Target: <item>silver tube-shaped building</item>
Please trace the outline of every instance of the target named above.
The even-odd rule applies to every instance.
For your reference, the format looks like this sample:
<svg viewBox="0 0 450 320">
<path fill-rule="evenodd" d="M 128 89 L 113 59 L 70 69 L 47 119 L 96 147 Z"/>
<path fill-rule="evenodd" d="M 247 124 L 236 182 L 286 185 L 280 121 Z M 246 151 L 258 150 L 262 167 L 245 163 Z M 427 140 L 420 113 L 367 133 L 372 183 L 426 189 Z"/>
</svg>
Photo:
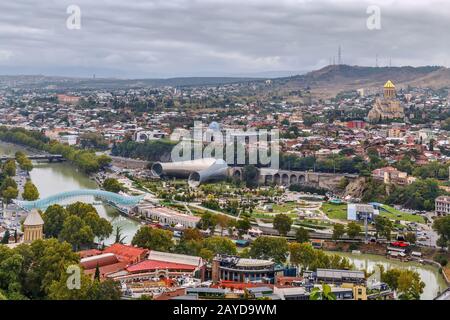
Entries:
<svg viewBox="0 0 450 320">
<path fill-rule="evenodd" d="M 188 178 L 189 186 L 196 187 L 202 183 L 207 181 L 223 179 L 228 175 L 228 165 L 223 159 L 207 158 L 204 159 L 198 159 L 194 160 L 164 163 L 154 163 L 151 169 L 153 174 L 159 176 L 163 175 L 172 176 L 180 178 Z"/>
</svg>

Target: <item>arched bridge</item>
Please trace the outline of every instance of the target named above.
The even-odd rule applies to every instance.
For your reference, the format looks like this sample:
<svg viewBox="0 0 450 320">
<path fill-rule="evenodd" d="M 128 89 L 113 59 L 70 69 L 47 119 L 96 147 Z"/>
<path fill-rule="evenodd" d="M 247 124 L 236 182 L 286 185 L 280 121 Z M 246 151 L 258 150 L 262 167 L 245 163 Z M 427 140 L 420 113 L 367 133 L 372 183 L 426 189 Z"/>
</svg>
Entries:
<svg viewBox="0 0 450 320">
<path fill-rule="evenodd" d="M 51 205 L 56 204 L 60 204 L 64 201 L 73 198 L 81 197 L 86 196 L 92 196 L 114 204 L 118 206 L 133 206 L 138 204 L 144 197 L 144 195 L 136 196 L 128 196 L 97 189 L 83 189 L 79 190 L 71 191 L 59 193 L 48 197 L 32 201 L 15 200 L 14 202 L 20 207 L 26 210 L 36 209 L 40 209 L 44 210 Z"/>
</svg>

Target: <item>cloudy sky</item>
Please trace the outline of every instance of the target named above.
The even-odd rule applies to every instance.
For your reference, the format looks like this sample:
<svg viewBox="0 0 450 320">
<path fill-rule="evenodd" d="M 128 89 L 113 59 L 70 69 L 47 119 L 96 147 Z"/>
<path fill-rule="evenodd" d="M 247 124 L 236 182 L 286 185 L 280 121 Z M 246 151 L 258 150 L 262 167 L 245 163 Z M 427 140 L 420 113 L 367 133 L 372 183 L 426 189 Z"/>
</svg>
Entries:
<svg viewBox="0 0 450 320">
<path fill-rule="evenodd" d="M 317 69 L 326 65 L 337 56 L 338 46 L 342 46 L 342 59 L 345 64 L 374 66 L 376 54 L 380 65 L 422 65 L 450 65 L 450 1 L 444 0 L 244 0 L 22 0 L 7 1 L 0 1 L 0 74 L 36 74 L 78 76 L 90 76 L 95 73 L 98 77 L 145 78 L 183 76 L 253 75 L 274 71 L 301 71 Z M 381 29 L 370 30 L 367 26 L 368 6 L 379 6 Z M 70 29 L 78 23 L 67 10 L 70 5 L 77 5 L 81 12 L 80 29 Z"/>
</svg>

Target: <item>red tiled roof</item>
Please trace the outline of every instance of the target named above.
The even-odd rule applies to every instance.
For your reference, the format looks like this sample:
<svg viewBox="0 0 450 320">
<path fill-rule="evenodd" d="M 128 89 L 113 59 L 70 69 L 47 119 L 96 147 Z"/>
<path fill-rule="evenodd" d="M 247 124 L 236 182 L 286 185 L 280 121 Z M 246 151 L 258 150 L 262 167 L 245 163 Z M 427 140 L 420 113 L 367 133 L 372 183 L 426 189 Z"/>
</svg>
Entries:
<svg viewBox="0 0 450 320">
<path fill-rule="evenodd" d="M 176 270 L 181 270 L 179 269 L 193 272 L 196 268 L 195 266 L 184 264 L 168 262 L 153 260 L 146 260 L 130 266 L 127 269 L 127 271 L 132 272 L 139 272 L 157 270 L 163 269 Z"/>
<path fill-rule="evenodd" d="M 83 258 L 90 257 L 98 255 L 102 253 L 100 250 L 94 249 L 88 249 L 90 250 L 85 250 L 77 252 L 81 259 Z"/>
<path fill-rule="evenodd" d="M 109 274 L 112 273 L 120 271 L 125 269 L 127 262 L 119 262 L 117 263 L 116 263 L 108 265 L 101 267 L 99 267 L 100 274 L 102 278 L 103 278 Z M 85 270 L 84 273 L 88 275 L 94 275 L 96 270 L 96 268 L 92 268 L 94 269 Z"/>
<path fill-rule="evenodd" d="M 146 249 L 135 247 L 128 245 L 124 245 L 119 243 L 115 243 L 109 247 L 104 250 L 103 253 L 113 253 L 118 256 L 119 260 L 125 260 L 132 261 L 139 257 L 140 257 L 144 255 L 149 251 Z"/>
</svg>

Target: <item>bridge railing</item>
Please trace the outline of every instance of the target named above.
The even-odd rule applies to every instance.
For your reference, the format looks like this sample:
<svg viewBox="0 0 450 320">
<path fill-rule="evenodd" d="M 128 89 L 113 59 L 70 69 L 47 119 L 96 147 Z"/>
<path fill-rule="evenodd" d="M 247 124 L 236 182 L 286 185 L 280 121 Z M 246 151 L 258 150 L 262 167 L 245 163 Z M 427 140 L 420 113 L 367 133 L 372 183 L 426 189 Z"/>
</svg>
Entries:
<svg viewBox="0 0 450 320">
<path fill-rule="evenodd" d="M 79 197 L 88 196 L 92 196 L 95 198 L 99 198 L 103 200 L 111 202 L 119 206 L 132 206 L 137 204 L 143 199 L 144 195 L 138 196 L 131 196 L 123 195 L 103 190 L 93 189 L 83 189 L 77 190 L 64 192 L 53 195 L 45 198 L 33 201 L 15 200 L 14 199 L 14 203 L 20 207 L 27 210 L 36 209 L 44 209 L 53 204 L 60 204 L 65 200 Z"/>
</svg>

